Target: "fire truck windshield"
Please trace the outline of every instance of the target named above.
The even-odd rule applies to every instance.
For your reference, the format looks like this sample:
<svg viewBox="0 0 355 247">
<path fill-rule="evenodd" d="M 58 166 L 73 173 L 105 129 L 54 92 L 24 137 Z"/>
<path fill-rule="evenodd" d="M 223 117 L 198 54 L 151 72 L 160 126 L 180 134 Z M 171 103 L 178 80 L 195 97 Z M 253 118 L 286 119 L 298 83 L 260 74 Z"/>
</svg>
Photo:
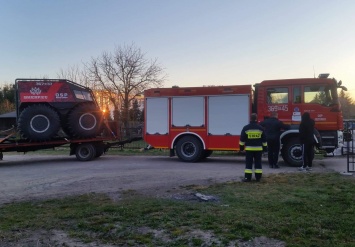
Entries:
<svg viewBox="0 0 355 247">
<path fill-rule="evenodd" d="M 320 104 L 325 106 L 329 106 L 337 103 L 337 94 L 336 89 L 331 91 L 331 87 L 327 86 L 320 85 L 316 85 L 314 86 L 306 86 L 304 89 L 304 101 L 305 103 L 316 104 Z"/>
</svg>

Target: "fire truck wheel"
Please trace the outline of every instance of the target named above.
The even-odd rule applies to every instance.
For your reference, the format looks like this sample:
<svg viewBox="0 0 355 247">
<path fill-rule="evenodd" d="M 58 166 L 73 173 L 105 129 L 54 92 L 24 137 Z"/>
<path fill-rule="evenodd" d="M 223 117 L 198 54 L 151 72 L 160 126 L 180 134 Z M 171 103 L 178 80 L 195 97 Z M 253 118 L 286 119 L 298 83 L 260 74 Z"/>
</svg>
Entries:
<svg viewBox="0 0 355 247">
<path fill-rule="evenodd" d="M 282 156 L 285 162 L 292 166 L 301 166 L 302 164 L 302 147 L 298 139 L 299 138 L 291 138 L 285 143 L 283 148 L 282 151 Z"/>
<path fill-rule="evenodd" d="M 201 141 L 196 138 L 197 137 L 191 136 L 185 136 L 178 140 L 178 141 L 176 145 L 176 152 L 179 159 L 185 162 L 196 162 L 200 160 L 203 156 L 203 149 Z"/>
<path fill-rule="evenodd" d="M 98 135 L 101 128 L 102 119 L 102 115 L 100 109 L 93 104 L 80 104 L 75 107 L 68 115 L 68 125 L 69 135 L 74 137 L 83 138 L 90 138 L 94 137 Z"/>
<path fill-rule="evenodd" d="M 44 141 L 49 140 L 54 137 L 55 133 L 56 135 L 60 128 L 60 120 L 59 116 L 53 109 L 46 105 L 36 104 L 38 105 L 33 105 L 29 106 L 23 110 L 19 117 L 18 124 L 18 129 L 22 137 L 34 141 Z"/>
<path fill-rule="evenodd" d="M 76 158 L 80 161 L 89 161 L 95 158 L 96 154 L 96 151 L 94 145 L 91 143 L 82 143 L 77 146 L 75 150 Z"/>
</svg>

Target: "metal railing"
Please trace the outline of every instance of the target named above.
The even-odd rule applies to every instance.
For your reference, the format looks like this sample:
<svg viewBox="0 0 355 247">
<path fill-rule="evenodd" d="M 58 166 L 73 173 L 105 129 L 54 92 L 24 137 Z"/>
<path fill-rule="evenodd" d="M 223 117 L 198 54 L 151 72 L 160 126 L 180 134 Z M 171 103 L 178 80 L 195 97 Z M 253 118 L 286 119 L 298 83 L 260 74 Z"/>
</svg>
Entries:
<svg viewBox="0 0 355 247">
<path fill-rule="evenodd" d="M 344 129 L 343 133 L 344 139 L 344 144 L 342 148 L 342 154 L 347 156 L 347 172 L 355 172 L 355 139 L 355 134 L 354 130 L 355 126 L 355 121 L 344 121 Z"/>
</svg>

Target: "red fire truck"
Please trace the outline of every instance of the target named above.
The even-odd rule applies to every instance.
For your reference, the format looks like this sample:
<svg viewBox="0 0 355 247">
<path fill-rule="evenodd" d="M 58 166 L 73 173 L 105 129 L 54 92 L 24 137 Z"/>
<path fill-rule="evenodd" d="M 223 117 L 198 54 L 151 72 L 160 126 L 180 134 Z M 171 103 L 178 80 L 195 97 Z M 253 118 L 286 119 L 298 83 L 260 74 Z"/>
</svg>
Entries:
<svg viewBox="0 0 355 247">
<path fill-rule="evenodd" d="M 207 157 L 215 150 L 223 150 L 238 151 L 241 128 L 249 122 L 250 113 L 255 112 L 259 115 L 257 120 L 261 121 L 268 117 L 272 111 L 277 111 L 280 120 L 291 125 L 291 129 L 283 132 L 280 138 L 281 144 L 281 154 L 285 162 L 295 166 L 301 164 L 301 147 L 298 136 L 298 127 L 303 113 L 308 112 L 315 121 L 319 135 L 316 141 L 321 144 L 320 148 L 330 152 L 337 148 L 343 125 L 343 118 L 337 92 L 337 88 L 347 89 L 334 79 L 328 78 L 329 74 L 321 74 L 318 78 L 269 80 L 253 85 L 218 86 L 212 87 L 158 88 L 150 89 L 145 91 L 145 119 L 144 138 L 147 143 L 155 148 L 170 149 L 170 156 L 177 155 L 180 160 L 187 162 L 195 162 Z"/>
</svg>

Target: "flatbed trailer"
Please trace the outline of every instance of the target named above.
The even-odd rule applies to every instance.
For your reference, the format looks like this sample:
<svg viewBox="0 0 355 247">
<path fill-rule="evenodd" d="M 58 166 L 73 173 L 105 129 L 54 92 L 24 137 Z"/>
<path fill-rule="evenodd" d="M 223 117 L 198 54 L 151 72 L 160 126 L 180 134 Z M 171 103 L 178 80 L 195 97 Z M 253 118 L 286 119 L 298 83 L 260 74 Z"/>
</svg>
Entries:
<svg viewBox="0 0 355 247">
<path fill-rule="evenodd" d="M 4 152 L 25 152 L 49 149 L 65 145 L 70 145 L 70 155 L 76 155 L 76 158 L 80 161 L 89 161 L 99 157 L 108 151 L 110 147 L 117 146 L 121 146 L 125 144 L 140 140 L 143 138 L 139 136 L 134 137 L 124 140 L 120 140 L 115 137 L 100 137 L 81 139 L 72 139 L 64 137 L 60 137 L 47 141 L 38 142 L 30 141 L 22 139 L 16 139 L 15 137 L 17 133 L 14 132 L 0 138 L 0 160 L 2 160 Z"/>
</svg>

